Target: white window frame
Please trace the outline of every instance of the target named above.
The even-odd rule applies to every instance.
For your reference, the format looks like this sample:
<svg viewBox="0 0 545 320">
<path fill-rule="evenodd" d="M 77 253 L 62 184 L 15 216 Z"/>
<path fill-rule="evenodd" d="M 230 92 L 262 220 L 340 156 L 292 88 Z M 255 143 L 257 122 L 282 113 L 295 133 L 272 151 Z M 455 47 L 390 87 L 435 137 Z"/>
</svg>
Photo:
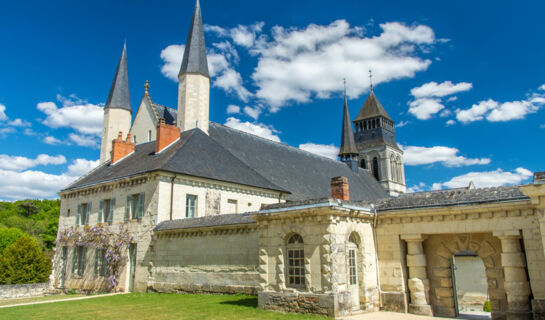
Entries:
<svg viewBox="0 0 545 320">
<path fill-rule="evenodd" d="M 198 199 L 198 195 L 188 194 L 186 196 L 186 210 L 185 217 L 188 218 L 192 218 L 197 217 Z M 189 202 L 190 202 L 190 199 L 193 199 L 193 205 L 191 206 Z M 190 212 L 192 209 L 192 214 L 190 214 Z"/>
</svg>

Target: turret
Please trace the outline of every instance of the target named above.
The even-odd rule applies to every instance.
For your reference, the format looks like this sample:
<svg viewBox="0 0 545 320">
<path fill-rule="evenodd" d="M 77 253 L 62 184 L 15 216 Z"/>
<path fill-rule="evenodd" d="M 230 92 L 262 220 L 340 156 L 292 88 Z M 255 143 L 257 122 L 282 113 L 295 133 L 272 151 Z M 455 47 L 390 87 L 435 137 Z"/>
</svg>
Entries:
<svg viewBox="0 0 545 320">
<path fill-rule="evenodd" d="M 179 74 L 178 111 L 177 121 L 180 128 L 183 132 L 197 127 L 208 134 L 209 120 L 209 102 L 210 80 L 206 54 L 206 50 L 200 5 L 198 0 L 197 0 L 192 19 L 187 40 L 185 46 L 184 54 Z"/>
<path fill-rule="evenodd" d="M 346 92 L 345 88 L 344 95 L 344 100 L 343 119 L 342 123 L 341 146 L 338 155 L 341 161 L 347 164 L 353 170 L 357 172 L 358 168 L 358 152 L 355 144 L 354 139 L 348 106 Z"/>
<path fill-rule="evenodd" d="M 104 115 L 100 159 L 101 164 L 111 159 L 112 143 L 120 133 L 124 136 L 128 134 L 131 124 L 132 111 L 131 107 L 129 85 L 127 63 L 127 59 L 126 44 L 123 49 L 116 71 L 104 110 Z"/>
</svg>

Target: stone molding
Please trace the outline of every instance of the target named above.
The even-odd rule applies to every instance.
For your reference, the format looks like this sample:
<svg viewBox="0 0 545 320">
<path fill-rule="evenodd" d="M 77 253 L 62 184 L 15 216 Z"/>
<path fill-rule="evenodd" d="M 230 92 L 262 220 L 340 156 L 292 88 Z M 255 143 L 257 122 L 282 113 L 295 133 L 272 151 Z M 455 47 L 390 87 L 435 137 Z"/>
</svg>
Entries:
<svg viewBox="0 0 545 320">
<path fill-rule="evenodd" d="M 183 238 L 190 237 L 200 237 L 213 236 L 224 235 L 241 234 L 255 232 L 257 231 L 257 225 L 252 223 L 253 224 L 238 225 L 220 226 L 202 227 L 190 228 L 175 230 L 156 231 L 154 235 L 155 240 L 156 239 Z"/>
<path fill-rule="evenodd" d="M 136 186 L 146 183 L 154 179 L 154 175 L 148 173 L 148 174 L 141 175 L 133 177 L 128 177 L 113 181 L 107 182 L 102 183 L 98 185 L 94 185 L 80 189 L 64 192 L 62 191 L 58 193 L 61 199 L 76 198 L 82 196 L 86 196 L 94 194 L 107 192 L 111 192 L 116 189 L 119 189 Z"/>
</svg>

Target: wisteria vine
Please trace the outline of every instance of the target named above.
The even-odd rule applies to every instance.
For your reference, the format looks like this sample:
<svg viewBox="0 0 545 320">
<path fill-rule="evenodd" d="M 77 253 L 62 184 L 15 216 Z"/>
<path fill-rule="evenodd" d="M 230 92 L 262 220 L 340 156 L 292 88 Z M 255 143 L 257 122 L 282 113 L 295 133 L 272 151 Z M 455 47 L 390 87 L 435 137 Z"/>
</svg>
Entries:
<svg viewBox="0 0 545 320">
<path fill-rule="evenodd" d="M 72 226 L 61 231 L 58 243 L 79 246 L 93 247 L 105 250 L 105 258 L 108 264 L 108 269 L 110 275 L 108 279 L 111 289 L 115 289 L 119 283 L 122 253 L 124 248 L 129 246 L 134 238 L 129 234 L 127 226 L 120 222 L 118 231 L 116 232 L 114 227 L 104 224 L 99 224 L 91 226 Z"/>
</svg>

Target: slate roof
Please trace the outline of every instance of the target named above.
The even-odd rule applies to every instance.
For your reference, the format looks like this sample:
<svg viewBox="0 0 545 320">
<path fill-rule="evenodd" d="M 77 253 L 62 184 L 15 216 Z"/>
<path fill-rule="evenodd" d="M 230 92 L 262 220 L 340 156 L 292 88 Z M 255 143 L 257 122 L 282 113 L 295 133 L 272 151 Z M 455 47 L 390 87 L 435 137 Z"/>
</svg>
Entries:
<svg viewBox="0 0 545 320">
<path fill-rule="evenodd" d="M 354 122 L 375 117 L 382 116 L 392 121 L 393 121 L 388 114 L 378 99 L 375 95 L 373 90 L 371 90 L 365 102 L 357 116 Z"/>
<path fill-rule="evenodd" d="M 350 154 L 358 154 L 354 140 L 354 136 L 353 134 L 348 105 L 347 100 L 346 94 L 345 92 L 344 101 L 343 116 L 342 127 L 341 142 L 341 146 L 339 151 L 339 155 Z"/>
<path fill-rule="evenodd" d="M 197 0 L 196 3 L 184 52 L 182 63 L 179 73 L 180 76 L 184 73 L 199 73 L 207 77 L 210 77 L 208 67 L 206 52 L 204 33 L 200 5 L 199 0 Z"/>
<path fill-rule="evenodd" d="M 522 193 L 518 186 L 504 186 L 496 187 L 473 189 L 463 188 L 412 193 L 403 194 L 396 198 L 381 199 L 372 202 L 368 201 L 359 204 L 366 205 L 373 204 L 378 211 L 385 211 L 389 210 L 436 207 L 473 204 L 493 202 L 524 200 L 530 199 Z"/>
<path fill-rule="evenodd" d="M 127 60 L 126 45 L 124 46 L 116 71 L 110 90 L 105 107 L 106 108 L 118 108 L 125 109 L 132 112 L 130 97 L 128 74 L 127 64 Z"/>
<path fill-rule="evenodd" d="M 177 119 L 177 110 L 152 102 L 152 106 L 156 109 L 157 114 L 161 119 L 161 117 L 165 119 L 165 123 L 169 125 L 176 125 Z"/>
<path fill-rule="evenodd" d="M 332 177 L 343 176 L 348 178 L 350 185 L 350 196 L 352 201 L 362 201 L 388 197 L 387 193 L 366 170 L 360 169 L 355 173 L 344 163 L 317 155 L 280 143 L 275 142 L 212 122 L 209 128 L 210 137 L 199 129 L 182 132 L 180 140 L 158 155 L 154 155 L 155 141 L 137 145 L 133 154 L 111 166 L 107 162 L 63 190 L 71 190 L 121 178 L 158 170 L 167 171 L 285 192 L 288 200 L 301 200 L 330 197 L 330 183 Z"/>
<path fill-rule="evenodd" d="M 286 192 L 288 191 L 272 183 L 241 161 L 199 129 L 182 132 L 180 140 L 158 154 L 155 154 L 155 141 L 136 145 L 134 153 L 113 165 L 107 162 L 66 188 L 65 190 L 71 190 L 95 184 L 153 171 L 159 170 L 213 179 L 251 186 Z"/>
<path fill-rule="evenodd" d="M 307 152 L 303 150 L 256 136 L 215 123 L 211 122 L 209 129 L 210 136 L 221 145 L 232 153 L 238 158 L 273 183 L 289 191 L 288 200 L 302 200 L 318 198 L 326 198 L 331 196 L 330 186 L 331 178 L 338 176 L 346 176 L 349 181 L 350 200 L 355 201 L 369 200 L 388 197 L 387 193 L 379 184 L 366 170 L 359 169 L 357 174 L 344 163 Z"/>
<path fill-rule="evenodd" d="M 225 226 L 232 225 L 248 224 L 255 223 L 255 221 L 251 216 L 252 213 L 244 213 L 242 214 L 226 214 L 211 216 L 195 218 L 189 218 L 166 221 L 160 222 L 154 229 L 154 231 L 163 231 L 184 229 L 200 227 Z"/>
</svg>

